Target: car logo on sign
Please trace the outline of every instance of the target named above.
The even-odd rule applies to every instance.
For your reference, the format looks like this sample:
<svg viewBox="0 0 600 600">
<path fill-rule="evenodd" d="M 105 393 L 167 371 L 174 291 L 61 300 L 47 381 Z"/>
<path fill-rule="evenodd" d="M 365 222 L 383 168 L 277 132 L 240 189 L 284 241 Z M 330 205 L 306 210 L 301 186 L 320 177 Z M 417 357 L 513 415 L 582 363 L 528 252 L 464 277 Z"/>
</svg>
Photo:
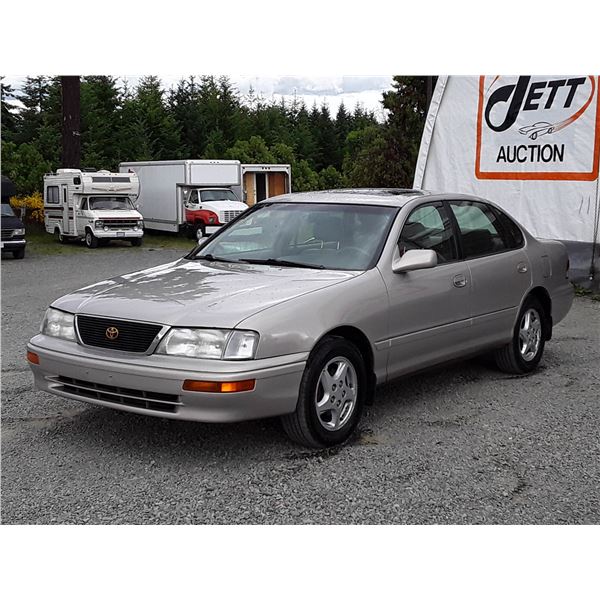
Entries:
<svg viewBox="0 0 600 600">
<path fill-rule="evenodd" d="M 116 327 L 112 326 L 107 328 L 105 332 L 106 338 L 110 339 L 108 340 L 113 340 L 117 339 L 119 335 L 119 331 Z"/>
</svg>

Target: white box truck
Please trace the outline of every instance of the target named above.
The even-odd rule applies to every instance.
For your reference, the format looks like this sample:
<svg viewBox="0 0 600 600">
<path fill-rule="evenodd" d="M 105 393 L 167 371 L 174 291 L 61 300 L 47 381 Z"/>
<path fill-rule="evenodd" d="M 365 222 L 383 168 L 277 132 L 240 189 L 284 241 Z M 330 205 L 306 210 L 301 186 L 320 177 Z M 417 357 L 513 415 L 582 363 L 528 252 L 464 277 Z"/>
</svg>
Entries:
<svg viewBox="0 0 600 600">
<path fill-rule="evenodd" d="M 143 235 L 143 218 L 136 208 L 139 186 L 138 178 L 135 173 L 125 174 L 106 171 L 88 171 L 77 169 L 58 169 L 56 173 L 49 173 L 44 176 L 44 218 L 46 231 L 55 235 L 59 242 L 83 239 L 89 248 L 95 248 L 100 245 L 104 245 L 115 239 L 125 239 L 135 246 L 141 246 Z"/>
<path fill-rule="evenodd" d="M 249 207 L 240 200 L 241 192 L 241 170 L 239 161 L 227 160 L 191 160 L 132 162 L 124 162 L 119 165 L 120 173 L 134 173 L 138 176 L 140 184 L 139 206 L 147 229 L 172 232 L 187 231 L 191 237 L 201 236 L 213 233 Z"/>
</svg>

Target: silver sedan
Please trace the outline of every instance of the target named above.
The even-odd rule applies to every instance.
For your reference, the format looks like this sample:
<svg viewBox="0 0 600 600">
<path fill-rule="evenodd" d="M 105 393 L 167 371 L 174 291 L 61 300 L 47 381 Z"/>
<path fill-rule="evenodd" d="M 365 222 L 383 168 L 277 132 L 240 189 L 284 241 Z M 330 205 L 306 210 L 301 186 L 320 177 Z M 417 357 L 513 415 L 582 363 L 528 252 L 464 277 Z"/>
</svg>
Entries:
<svg viewBox="0 0 600 600">
<path fill-rule="evenodd" d="M 564 318 L 572 305 L 573 289 L 567 277 L 568 256 L 562 243 L 537 239 L 493 203 L 475 197 L 410 190 L 347 190 L 286 195 L 257 204 L 180 260 L 85 287 L 54 301 L 42 321 L 41 331 L 28 343 L 28 358 L 38 388 L 63 397 L 147 415 L 210 422 L 227 422 L 281 415 L 284 429 L 294 441 L 315 448 L 343 443 L 357 426 L 364 405 L 373 402 L 377 385 L 406 374 L 461 357 L 492 352 L 500 370 L 524 375 L 538 366 L 554 325 Z"/>
</svg>

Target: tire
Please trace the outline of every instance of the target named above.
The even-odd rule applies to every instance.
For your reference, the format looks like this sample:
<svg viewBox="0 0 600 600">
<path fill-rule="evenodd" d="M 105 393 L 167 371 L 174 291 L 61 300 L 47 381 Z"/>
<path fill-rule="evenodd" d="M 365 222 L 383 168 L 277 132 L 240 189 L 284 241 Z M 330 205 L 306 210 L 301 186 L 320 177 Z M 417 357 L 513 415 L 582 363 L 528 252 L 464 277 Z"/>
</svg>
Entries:
<svg viewBox="0 0 600 600">
<path fill-rule="evenodd" d="M 132 246 L 134 247 L 138 247 L 142 246 L 142 242 L 143 238 L 139 237 L 141 238 L 132 238 L 130 241 Z"/>
<path fill-rule="evenodd" d="M 25 256 L 25 248 L 23 247 L 16 250 L 13 250 L 12 252 L 14 259 L 23 259 Z"/>
<path fill-rule="evenodd" d="M 205 224 L 194 224 L 188 226 L 187 231 L 187 237 L 190 239 L 197 240 L 199 231 L 202 233 L 201 238 L 206 236 Z"/>
<path fill-rule="evenodd" d="M 545 345 L 545 331 L 544 323 L 546 323 L 547 317 L 541 304 L 536 298 L 530 296 L 525 301 L 520 311 L 514 328 L 512 340 L 503 347 L 495 351 L 494 356 L 496 364 L 501 371 L 513 374 L 525 374 L 534 370 L 541 360 Z"/>
<path fill-rule="evenodd" d="M 88 248 L 92 249 L 97 248 L 99 244 L 98 242 L 98 238 L 88 229 L 85 234 L 85 243 Z"/>
<path fill-rule="evenodd" d="M 349 438 L 355 429 L 360 419 L 365 399 L 368 393 L 368 384 L 365 366 L 361 354 L 353 344 L 342 338 L 327 337 L 311 353 L 301 381 L 296 411 L 281 418 L 284 430 L 291 439 L 299 444 L 314 448 L 322 448 L 341 444 Z M 345 374 L 341 375 L 342 379 L 336 381 L 333 377 L 345 363 Z M 327 380 L 331 385 L 327 393 L 323 384 Z M 326 368 L 330 377 L 324 376 Z M 333 410 L 327 410 L 330 405 Z M 322 403 L 322 408 L 317 407 Z"/>
<path fill-rule="evenodd" d="M 65 244 L 67 243 L 67 239 L 62 233 L 59 228 L 55 228 L 54 235 L 55 239 L 58 243 Z"/>
</svg>

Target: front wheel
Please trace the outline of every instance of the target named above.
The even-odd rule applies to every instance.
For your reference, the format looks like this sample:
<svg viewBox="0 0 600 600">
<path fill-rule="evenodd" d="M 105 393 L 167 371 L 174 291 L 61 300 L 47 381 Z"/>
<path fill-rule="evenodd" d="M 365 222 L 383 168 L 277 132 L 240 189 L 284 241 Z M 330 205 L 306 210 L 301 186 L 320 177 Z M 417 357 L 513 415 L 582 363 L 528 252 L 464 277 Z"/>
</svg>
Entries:
<svg viewBox="0 0 600 600">
<path fill-rule="evenodd" d="M 545 345 L 544 324 L 546 316 L 543 307 L 536 298 L 528 297 L 524 303 L 519 314 L 513 333 L 513 338 L 509 343 L 495 352 L 495 360 L 497 365 L 502 371 L 513 374 L 523 374 L 533 371 L 539 363 L 542 357 Z"/>
<path fill-rule="evenodd" d="M 98 247 L 98 238 L 89 230 L 87 230 L 85 236 L 85 243 L 87 247 L 92 249 Z"/>
<path fill-rule="evenodd" d="M 282 424 L 288 436 L 294 441 L 305 446 L 319 448 L 340 444 L 347 440 L 355 429 L 360 419 L 367 389 L 366 369 L 361 354 L 353 344 L 344 339 L 331 337 L 323 340 L 311 354 L 301 381 L 297 407 L 294 413 L 282 417 Z"/>
<path fill-rule="evenodd" d="M 25 248 L 23 247 L 12 251 L 13 257 L 16 259 L 23 259 L 25 256 Z"/>
<path fill-rule="evenodd" d="M 132 246 L 135 247 L 140 247 L 142 244 L 142 240 L 143 238 L 139 237 L 141 238 L 132 238 L 130 241 Z"/>
</svg>

